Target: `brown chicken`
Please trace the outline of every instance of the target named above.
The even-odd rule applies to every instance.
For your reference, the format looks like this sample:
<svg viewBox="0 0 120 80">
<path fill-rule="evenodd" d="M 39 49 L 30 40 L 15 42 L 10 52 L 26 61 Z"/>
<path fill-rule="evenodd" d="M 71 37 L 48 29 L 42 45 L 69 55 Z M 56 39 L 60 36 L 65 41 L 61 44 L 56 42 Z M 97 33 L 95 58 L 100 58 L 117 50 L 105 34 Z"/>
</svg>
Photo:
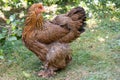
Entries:
<svg viewBox="0 0 120 80">
<path fill-rule="evenodd" d="M 43 18 L 42 13 L 44 12 L 44 8 L 42 4 L 38 3 L 37 3 L 35 4 L 34 4 L 29 8 L 25 23 L 25 27 L 22 34 L 22 39 L 25 44 L 26 47 L 30 50 L 36 54 L 43 63 L 44 67 L 44 70 L 39 72 L 38 71 L 38 75 L 44 77 L 48 77 L 54 75 L 57 70 L 65 68 L 67 64 L 71 61 L 72 57 L 71 56 L 71 50 L 69 44 L 71 42 L 77 38 L 78 38 L 81 33 L 84 32 L 84 28 L 86 17 L 84 9 L 82 7 L 78 7 L 74 8 L 68 12 L 69 13 L 59 15 L 56 17 L 51 21 L 45 21 Z"/>
</svg>

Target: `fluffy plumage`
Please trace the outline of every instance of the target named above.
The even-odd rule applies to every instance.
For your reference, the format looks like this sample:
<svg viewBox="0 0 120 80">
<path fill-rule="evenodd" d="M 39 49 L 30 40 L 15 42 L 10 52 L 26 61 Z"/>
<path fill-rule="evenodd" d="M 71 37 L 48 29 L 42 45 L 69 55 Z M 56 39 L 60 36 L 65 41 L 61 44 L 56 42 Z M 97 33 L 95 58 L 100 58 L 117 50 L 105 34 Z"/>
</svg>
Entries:
<svg viewBox="0 0 120 80">
<path fill-rule="evenodd" d="M 25 23 L 25 27 L 22 34 L 22 39 L 25 44 L 26 47 L 38 56 L 41 61 L 43 62 L 44 68 L 45 70 L 38 73 L 39 76 L 47 77 L 53 75 L 56 70 L 65 68 L 67 64 L 71 61 L 72 57 L 71 56 L 71 50 L 68 44 L 77 38 L 78 38 L 80 34 L 84 31 L 84 26 L 86 17 L 85 16 L 85 12 L 83 8 L 81 7 L 73 8 L 72 10 L 65 14 L 59 15 L 51 21 L 44 21 L 42 14 L 43 10 L 44 12 L 44 6 L 43 8 L 42 4 L 36 3 L 38 4 L 34 4 L 29 8 L 27 16 Z"/>
</svg>

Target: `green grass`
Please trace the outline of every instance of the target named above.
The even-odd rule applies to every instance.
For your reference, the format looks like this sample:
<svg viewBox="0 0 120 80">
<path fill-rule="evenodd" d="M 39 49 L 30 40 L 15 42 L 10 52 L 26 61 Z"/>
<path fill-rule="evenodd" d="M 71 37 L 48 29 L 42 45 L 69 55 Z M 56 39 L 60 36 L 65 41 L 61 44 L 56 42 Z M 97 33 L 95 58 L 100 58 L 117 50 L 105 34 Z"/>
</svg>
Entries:
<svg viewBox="0 0 120 80">
<path fill-rule="evenodd" d="M 99 22 L 94 25 L 94 23 L 92 24 L 90 24 L 88 20 L 88 25 L 86 28 L 86 32 L 83 33 L 80 38 L 79 38 L 72 43 L 71 42 L 71 47 L 73 50 L 73 59 L 71 63 L 63 70 L 57 72 L 57 75 L 48 79 L 45 79 L 37 76 L 36 73 L 37 72 L 42 69 L 41 66 L 42 64 L 39 59 L 23 45 L 21 40 L 17 41 L 10 42 L 6 42 L 6 44 L 0 48 L 1 52 L 1 54 L 4 53 L 4 58 L 2 59 L 0 59 L 0 80 L 119 80 L 120 76 L 120 67 L 119 69 L 120 63 L 119 64 L 120 60 L 120 31 L 119 29 L 120 23 L 116 21 L 117 22 L 113 22 L 107 21 L 104 18 L 99 24 Z"/>
</svg>

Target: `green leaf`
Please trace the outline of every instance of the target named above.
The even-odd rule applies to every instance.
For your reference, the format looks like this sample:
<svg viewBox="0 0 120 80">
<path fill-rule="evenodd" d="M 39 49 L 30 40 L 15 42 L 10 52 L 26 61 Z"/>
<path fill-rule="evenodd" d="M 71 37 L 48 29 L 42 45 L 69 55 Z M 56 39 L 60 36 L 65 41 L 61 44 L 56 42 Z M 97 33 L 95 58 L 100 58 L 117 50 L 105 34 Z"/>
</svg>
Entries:
<svg viewBox="0 0 120 80">
<path fill-rule="evenodd" d="M 4 56 L 0 55 L 0 59 L 4 59 Z"/>
<path fill-rule="evenodd" d="M 8 24 L 10 24 L 10 19 L 7 19 L 6 22 Z"/>
<path fill-rule="evenodd" d="M 4 51 L 0 49 L 0 59 L 4 59 L 3 52 Z"/>
<path fill-rule="evenodd" d="M 9 17 L 10 21 L 14 21 L 15 19 L 15 15 L 16 14 L 12 15 Z"/>
<path fill-rule="evenodd" d="M 9 36 L 8 41 L 13 41 L 18 39 L 14 36 L 11 37 L 10 38 Z"/>
<path fill-rule="evenodd" d="M 0 34 L 0 39 L 4 38 L 5 36 L 2 34 Z"/>
<path fill-rule="evenodd" d="M 17 22 L 13 21 L 15 22 L 12 22 L 12 27 L 17 25 Z"/>
</svg>

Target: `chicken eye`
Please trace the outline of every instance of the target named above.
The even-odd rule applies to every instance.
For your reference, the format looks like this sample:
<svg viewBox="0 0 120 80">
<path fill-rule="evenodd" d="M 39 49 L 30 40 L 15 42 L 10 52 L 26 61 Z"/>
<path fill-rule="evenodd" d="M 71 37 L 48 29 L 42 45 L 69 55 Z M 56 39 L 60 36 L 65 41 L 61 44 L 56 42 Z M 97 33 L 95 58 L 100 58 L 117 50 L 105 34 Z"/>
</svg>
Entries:
<svg viewBox="0 0 120 80">
<path fill-rule="evenodd" d="M 42 9 L 41 5 L 39 8 L 38 6 L 38 9 Z"/>
</svg>

